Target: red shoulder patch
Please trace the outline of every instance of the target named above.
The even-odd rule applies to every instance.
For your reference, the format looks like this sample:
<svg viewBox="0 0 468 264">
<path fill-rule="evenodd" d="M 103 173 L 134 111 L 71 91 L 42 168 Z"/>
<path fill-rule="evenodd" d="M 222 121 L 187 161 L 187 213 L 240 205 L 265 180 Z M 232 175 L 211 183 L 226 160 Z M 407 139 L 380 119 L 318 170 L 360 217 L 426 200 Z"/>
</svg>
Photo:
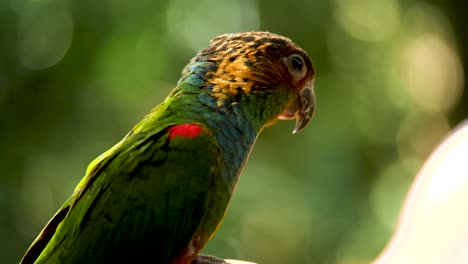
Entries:
<svg viewBox="0 0 468 264">
<path fill-rule="evenodd" d="M 189 123 L 187 124 L 176 125 L 169 128 L 169 139 L 173 139 L 175 137 L 190 138 L 194 138 L 198 137 L 201 133 L 203 129 L 202 125 L 197 124 Z"/>
</svg>

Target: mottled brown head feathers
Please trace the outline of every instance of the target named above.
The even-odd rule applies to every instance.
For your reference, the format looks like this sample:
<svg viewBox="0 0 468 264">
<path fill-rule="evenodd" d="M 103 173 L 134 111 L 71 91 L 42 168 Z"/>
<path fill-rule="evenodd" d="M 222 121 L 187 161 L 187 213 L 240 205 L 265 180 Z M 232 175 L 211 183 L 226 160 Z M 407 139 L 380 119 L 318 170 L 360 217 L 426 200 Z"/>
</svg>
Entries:
<svg viewBox="0 0 468 264">
<path fill-rule="evenodd" d="M 219 100 L 235 95 L 241 91 L 248 93 L 252 90 L 257 89 L 263 89 L 282 85 L 286 85 L 292 89 L 303 86 L 302 82 L 312 78 L 315 73 L 311 60 L 304 50 L 299 47 L 289 39 L 279 35 L 267 32 L 244 32 L 246 33 L 228 34 L 221 35 L 213 39 L 208 47 L 200 51 L 193 61 L 208 61 L 215 62 L 217 66 L 212 72 L 207 73 L 206 77 L 209 83 L 213 85 L 212 91 L 212 95 Z M 286 59 L 293 54 L 297 54 L 301 57 L 305 73 L 301 78 L 295 78 L 288 67 Z"/>
<path fill-rule="evenodd" d="M 289 39 L 279 35 L 267 32 L 247 32 L 232 34 L 224 34 L 213 39 L 208 47 L 200 51 L 185 68 L 177 89 L 187 92 L 199 94 L 198 98 L 204 105 L 223 112 L 242 112 L 245 118 L 253 120 L 259 130 L 266 124 L 271 124 L 280 119 L 296 119 L 296 126 L 293 132 L 297 132 L 304 128 L 311 118 L 315 108 L 315 95 L 313 82 L 315 74 L 314 68 L 311 60 L 304 50 L 299 47 Z"/>
</svg>

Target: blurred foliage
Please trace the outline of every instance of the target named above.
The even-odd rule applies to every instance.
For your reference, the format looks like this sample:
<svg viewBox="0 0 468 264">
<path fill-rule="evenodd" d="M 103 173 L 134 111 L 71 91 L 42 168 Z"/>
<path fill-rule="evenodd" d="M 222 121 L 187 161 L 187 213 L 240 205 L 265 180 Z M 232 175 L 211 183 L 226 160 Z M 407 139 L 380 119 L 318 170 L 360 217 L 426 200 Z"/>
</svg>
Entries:
<svg viewBox="0 0 468 264">
<path fill-rule="evenodd" d="M 247 0 L 222 1 L 208 0 L 191 1 L 179 0 L 98 1 L 82 0 L 1 0 L 0 5 L 0 120 L 3 127 L 0 131 L 0 254 L 3 263 L 16 263 L 44 225 L 71 193 L 91 160 L 120 140 L 147 111 L 163 100 L 178 80 L 181 70 L 191 57 L 212 38 L 222 33 L 255 30 L 267 30 L 290 37 L 311 54 L 317 69 L 316 91 L 318 104 L 316 115 L 307 129 L 295 137 L 290 134 L 294 123 L 282 122 L 265 130 L 259 139 L 243 174 L 223 225 L 203 252 L 221 257 L 243 259 L 263 263 L 331 263 L 348 264 L 369 263 L 383 248 L 392 234 L 400 205 L 421 163 L 453 126 L 468 114 L 468 100 L 464 80 L 467 57 L 466 15 L 461 1 L 411 0 L 317 0 L 313 1 Z"/>
</svg>

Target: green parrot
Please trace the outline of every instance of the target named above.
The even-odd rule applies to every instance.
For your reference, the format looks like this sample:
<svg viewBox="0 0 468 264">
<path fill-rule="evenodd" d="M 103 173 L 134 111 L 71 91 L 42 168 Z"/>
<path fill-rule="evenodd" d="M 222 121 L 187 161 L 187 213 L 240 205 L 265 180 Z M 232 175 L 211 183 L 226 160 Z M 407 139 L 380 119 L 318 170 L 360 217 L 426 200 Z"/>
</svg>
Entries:
<svg viewBox="0 0 468 264">
<path fill-rule="evenodd" d="M 200 51 L 184 69 L 177 85 L 163 102 L 155 108 L 126 135 L 122 140 L 91 163 L 74 192 L 48 223 L 24 255 L 20 263 L 141 263 L 182 264 L 191 263 L 216 231 L 224 216 L 242 170 L 257 137 L 264 127 L 272 124 L 279 119 L 296 119 L 295 133 L 304 128 L 314 113 L 315 99 L 313 84 L 315 73 L 312 62 L 308 55 L 288 38 L 268 32 L 248 32 L 233 34 L 224 34 L 213 39 L 208 47 Z"/>
</svg>

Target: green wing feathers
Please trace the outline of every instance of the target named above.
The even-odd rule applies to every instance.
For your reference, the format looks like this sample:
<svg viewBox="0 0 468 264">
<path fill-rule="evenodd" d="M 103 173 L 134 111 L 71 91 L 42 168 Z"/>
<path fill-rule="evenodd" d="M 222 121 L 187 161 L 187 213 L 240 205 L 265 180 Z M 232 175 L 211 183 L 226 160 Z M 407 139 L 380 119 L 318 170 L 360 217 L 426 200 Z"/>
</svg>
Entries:
<svg viewBox="0 0 468 264">
<path fill-rule="evenodd" d="M 131 133 L 122 141 L 91 164 L 86 176 L 76 189 L 74 194 L 54 217 L 33 244 L 24 257 L 22 263 L 76 263 L 133 262 L 140 260 L 151 260 L 155 263 L 169 263 L 188 245 L 206 213 L 210 195 L 220 164 L 220 150 L 213 137 L 204 126 L 202 132 L 195 137 L 171 136 L 169 132 L 169 126 L 151 133 Z"/>
</svg>

